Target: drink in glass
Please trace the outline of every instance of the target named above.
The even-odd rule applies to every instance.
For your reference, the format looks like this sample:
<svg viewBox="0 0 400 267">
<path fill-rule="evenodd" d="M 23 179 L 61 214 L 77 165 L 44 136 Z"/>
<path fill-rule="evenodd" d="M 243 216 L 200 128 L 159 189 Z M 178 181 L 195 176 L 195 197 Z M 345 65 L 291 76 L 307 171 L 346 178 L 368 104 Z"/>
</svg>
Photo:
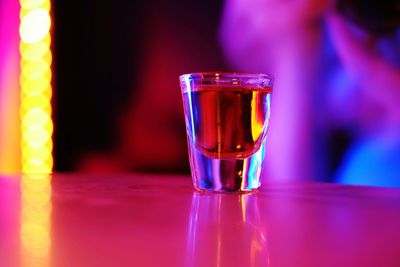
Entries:
<svg viewBox="0 0 400 267">
<path fill-rule="evenodd" d="M 199 190 L 224 191 L 250 191 L 256 189 L 260 186 L 260 175 L 263 167 L 266 136 L 270 114 L 270 98 L 272 87 L 272 76 L 265 74 L 239 73 L 193 73 L 180 76 L 180 83 L 184 107 L 190 164 L 194 187 Z"/>
</svg>

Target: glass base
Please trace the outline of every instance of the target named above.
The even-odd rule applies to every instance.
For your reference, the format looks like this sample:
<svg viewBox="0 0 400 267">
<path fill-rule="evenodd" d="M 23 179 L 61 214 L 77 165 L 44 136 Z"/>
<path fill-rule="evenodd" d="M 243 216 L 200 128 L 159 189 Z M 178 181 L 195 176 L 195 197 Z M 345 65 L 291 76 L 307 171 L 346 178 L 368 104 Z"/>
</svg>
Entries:
<svg viewBox="0 0 400 267">
<path fill-rule="evenodd" d="M 200 191 L 235 192 L 241 191 L 246 192 L 252 191 L 258 189 L 261 184 L 260 177 L 264 159 L 264 150 L 265 142 L 263 142 L 258 151 L 246 158 L 240 159 L 221 159 L 209 157 L 203 154 L 195 148 L 189 146 L 190 163 L 193 182 L 195 189 Z"/>
</svg>

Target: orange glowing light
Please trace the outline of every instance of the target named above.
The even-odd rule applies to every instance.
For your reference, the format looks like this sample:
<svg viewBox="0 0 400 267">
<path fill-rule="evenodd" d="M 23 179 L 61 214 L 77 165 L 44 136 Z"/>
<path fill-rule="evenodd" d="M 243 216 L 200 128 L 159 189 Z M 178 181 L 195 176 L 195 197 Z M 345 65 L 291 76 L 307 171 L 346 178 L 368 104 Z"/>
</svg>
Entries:
<svg viewBox="0 0 400 267">
<path fill-rule="evenodd" d="M 20 48 L 21 55 L 22 59 L 26 61 L 35 60 L 42 58 L 43 58 L 46 53 L 50 54 L 51 56 L 51 52 L 49 49 L 49 45 L 44 42 L 45 41 L 41 41 L 36 43 L 30 44 L 21 43 Z"/>
<path fill-rule="evenodd" d="M 51 71 L 52 55 L 50 48 L 51 39 L 50 32 L 51 25 L 50 8 L 50 0 L 20 0 L 21 9 L 20 14 L 20 33 L 21 41 L 20 45 L 21 61 L 21 73 L 20 77 L 21 91 L 20 117 L 21 121 L 21 149 L 22 171 L 29 174 L 36 173 L 51 173 L 53 165 L 52 150 L 53 147 L 52 142 L 53 124 L 51 116 L 51 100 L 52 94 L 51 79 L 52 75 Z"/>
<path fill-rule="evenodd" d="M 24 153 L 26 158 L 31 159 L 35 159 L 39 160 L 42 162 L 47 163 L 45 162 L 49 160 L 45 158 L 48 157 L 48 156 L 50 151 L 51 150 L 45 147 L 41 147 L 38 149 L 33 148 L 28 146 L 27 145 L 24 149 Z"/>
<path fill-rule="evenodd" d="M 45 4 L 46 0 L 20 0 L 20 4 L 22 9 L 32 10 L 33 9 L 38 8 Z"/>
<path fill-rule="evenodd" d="M 21 63 L 21 71 L 24 76 L 28 78 L 33 79 L 43 76 L 50 68 L 50 63 L 46 62 L 44 58 L 41 58 L 41 59 L 33 61 L 24 62 L 23 60 Z"/>
<path fill-rule="evenodd" d="M 49 117 L 47 113 L 48 113 L 51 107 L 50 108 L 50 104 L 48 101 L 48 97 L 44 94 L 37 94 L 39 95 L 34 95 L 28 98 L 26 102 L 25 101 L 21 107 L 22 111 L 27 111 L 31 109 L 33 107 L 37 107 L 45 112 L 47 118 Z"/>
<path fill-rule="evenodd" d="M 44 75 L 46 76 L 42 76 L 36 79 L 28 79 L 23 76 L 21 76 L 21 85 L 22 93 L 27 95 L 29 96 L 33 96 L 43 94 L 48 94 L 48 91 L 51 92 L 50 82 L 51 78 L 51 76 L 50 72 L 49 72 Z"/>
<path fill-rule="evenodd" d="M 28 12 L 21 18 L 20 33 L 21 38 L 23 42 L 31 44 L 39 41 L 43 39 L 49 32 L 51 24 L 51 20 L 48 11 L 42 8 L 37 8 L 39 9 L 34 9 Z"/>
</svg>

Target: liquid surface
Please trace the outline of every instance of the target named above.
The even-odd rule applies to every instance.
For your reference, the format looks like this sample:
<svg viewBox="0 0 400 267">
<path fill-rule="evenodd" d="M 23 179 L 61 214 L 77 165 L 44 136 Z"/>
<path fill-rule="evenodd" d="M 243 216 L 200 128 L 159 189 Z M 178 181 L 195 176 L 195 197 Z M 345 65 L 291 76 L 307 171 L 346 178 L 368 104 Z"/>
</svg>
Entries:
<svg viewBox="0 0 400 267">
<path fill-rule="evenodd" d="M 259 88 L 226 86 L 204 85 L 191 92 L 187 92 L 183 94 L 183 98 L 186 115 L 186 124 L 188 129 L 189 142 L 197 149 L 209 157 L 216 158 L 244 158 L 250 156 L 258 150 L 265 135 L 268 124 L 271 87 Z"/>
</svg>

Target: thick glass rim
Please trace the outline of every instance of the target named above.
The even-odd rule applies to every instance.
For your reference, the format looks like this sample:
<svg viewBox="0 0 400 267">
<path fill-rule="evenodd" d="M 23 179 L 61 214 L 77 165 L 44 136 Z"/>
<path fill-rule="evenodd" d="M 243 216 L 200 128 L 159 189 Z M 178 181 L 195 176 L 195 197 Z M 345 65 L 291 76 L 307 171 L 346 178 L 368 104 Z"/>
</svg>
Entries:
<svg viewBox="0 0 400 267">
<path fill-rule="evenodd" d="M 257 84 L 260 81 L 267 80 L 272 83 L 273 79 L 273 75 L 267 73 L 251 72 L 195 72 L 193 73 L 188 73 L 180 75 L 179 78 L 180 82 L 187 81 L 213 81 L 217 80 L 226 81 L 233 81 L 237 80 L 244 81 L 252 81 Z"/>
</svg>

